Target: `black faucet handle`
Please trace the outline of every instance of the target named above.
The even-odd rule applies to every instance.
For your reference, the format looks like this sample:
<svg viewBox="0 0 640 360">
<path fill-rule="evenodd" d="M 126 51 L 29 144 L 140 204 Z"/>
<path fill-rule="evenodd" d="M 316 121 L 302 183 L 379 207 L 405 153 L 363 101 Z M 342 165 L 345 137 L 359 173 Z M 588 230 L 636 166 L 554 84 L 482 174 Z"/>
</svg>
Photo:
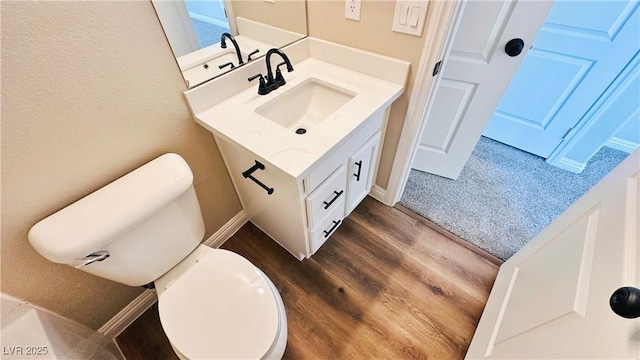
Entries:
<svg viewBox="0 0 640 360">
<path fill-rule="evenodd" d="M 260 81 L 261 83 L 264 82 L 264 76 L 261 74 L 255 74 L 257 75 L 250 76 L 248 79 L 249 83 L 250 82 L 256 79 L 256 78 L 260 78 Z"/>
<path fill-rule="evenodd" d="M 220 70 L 221 69 L 222 69 L 228 66 L 230 66 L 230 69 L 235 69 L 236 67 L 232 62 L 228 62 L 218 66 Z"/>
<path fill-rule="evenodd" d="M 264 95 L 268 94 L 267 87 L 264 77 L 262 74 L 257 74 L 248 78 L 249 83 L 257 78 L 259 78 L 259 82 L 258 93 L 260 95 Z"/>
<path fill-rule="evenodd" d="M 280 66 L 287 64 L 284 61 L 282 62 L 276 66 L 276 73 L 274 82 L 279 86 L 285 85 L 286 83 L 285 79 L 284 78 L 280 69 Z"/>
<path fill-rule="evenodd" d="M 248 54 L 248 56 L 247 61 L 251 61 L 255 59 L 252 59 L 252 56 L 256 54 L 261 50 L 257 49 Z"/>
</svg>

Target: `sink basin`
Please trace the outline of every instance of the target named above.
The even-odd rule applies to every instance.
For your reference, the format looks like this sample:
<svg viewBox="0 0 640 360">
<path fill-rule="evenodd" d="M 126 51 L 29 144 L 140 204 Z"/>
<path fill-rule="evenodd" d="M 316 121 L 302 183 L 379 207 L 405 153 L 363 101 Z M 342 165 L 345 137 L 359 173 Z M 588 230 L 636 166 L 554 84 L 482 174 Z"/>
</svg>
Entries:
<svg viewBox="0 0 640 360">
<path fill-rule="evenodd" d="M 355 93 L 313 78 L 310 78 L 301 83 L 261 106 L 255 109 L 255 112 L 263 117 L 299 134 L 303 134 L 327 118 L 350 100 L 355 97 Z"/>
</svg>

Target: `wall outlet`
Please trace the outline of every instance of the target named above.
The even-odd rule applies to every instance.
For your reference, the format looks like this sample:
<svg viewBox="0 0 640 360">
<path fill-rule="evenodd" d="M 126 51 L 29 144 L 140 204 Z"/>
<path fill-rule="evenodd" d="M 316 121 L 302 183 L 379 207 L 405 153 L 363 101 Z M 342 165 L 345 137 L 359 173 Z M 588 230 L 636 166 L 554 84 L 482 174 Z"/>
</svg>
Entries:
<svg viewBox="0 0 640 360">
<path fill-rule="evenodd" d="M 360 21 L 361 3 L 362 0 L 345 0 L 345 18 L 353 20 Z"/>
</svg>

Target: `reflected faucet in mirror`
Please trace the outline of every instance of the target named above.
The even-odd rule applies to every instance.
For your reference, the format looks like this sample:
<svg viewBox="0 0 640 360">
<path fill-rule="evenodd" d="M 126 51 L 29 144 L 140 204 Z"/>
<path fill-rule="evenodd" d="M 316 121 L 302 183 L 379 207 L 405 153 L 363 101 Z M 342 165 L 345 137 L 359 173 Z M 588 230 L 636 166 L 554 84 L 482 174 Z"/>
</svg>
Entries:
<svg viewBox="0 0 640 360">
<path fill-rule="evenodd" d="M 264 55 L 270 48 L 280 48 L 307 36 L 306 4 L 304 0 L 292 0 L 271 2 L 239 0 L 152 0 L 152 2 L 188 88 L 192 88 L 209 80 L 228 72 Z M 234 44 L 234 50 L 227 46 L 228 40 Z"/>
<path fill-rule="evenodd" d="M 238 66 L 242 65 L 244 62 L 242 58 L 241 52 L 237 42 L 231 34 L 224 32 L 221 36 L 220 41 L 220 45 L 222 49 L 226 49 L 227 48 L 226 39 L 229 39 L 232 43 L 234 47 L 238 60 Z M 232 65 L 232 70 L 234 67 L 232 63 Z"/>
</svg>

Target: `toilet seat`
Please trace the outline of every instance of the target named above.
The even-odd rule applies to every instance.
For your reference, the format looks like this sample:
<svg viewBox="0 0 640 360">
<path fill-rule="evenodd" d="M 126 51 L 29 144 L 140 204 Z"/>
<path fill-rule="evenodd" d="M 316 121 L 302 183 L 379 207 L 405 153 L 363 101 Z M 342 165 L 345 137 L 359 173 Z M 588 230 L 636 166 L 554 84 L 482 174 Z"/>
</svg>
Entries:
<svg viewBox="0 0 640 360">
<path fill-rule="evenodd" d="M 184 273 L 176 279 L 169 282 L 159 296 L 159 315 L 164 330 L 173 347 L 189 359 L 218 358 L 232 358 L 255 359 L 262 358 L 272 347 L 280 331 L 279 316 L 280 311 L 269 281 L 263 273 L 246 259 L 232 252 L 218 249 L 209 251 Z"/>
</svg>

